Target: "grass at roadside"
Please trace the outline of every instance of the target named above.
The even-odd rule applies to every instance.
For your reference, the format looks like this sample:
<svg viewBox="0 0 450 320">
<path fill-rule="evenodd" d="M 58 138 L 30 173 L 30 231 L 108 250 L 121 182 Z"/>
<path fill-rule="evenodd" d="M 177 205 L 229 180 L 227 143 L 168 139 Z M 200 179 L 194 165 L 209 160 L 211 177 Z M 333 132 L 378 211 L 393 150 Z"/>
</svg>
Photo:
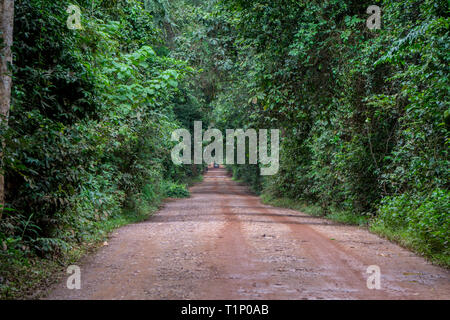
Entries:
<svg viewBox="0 0 450 320">
<path fill-rule="evenodd" d="M 125 210 L 120 215 L 104 221 L 96 222 L 94 227 L 98 230 L 91 238 L 81 243 L 72 243 L 70 249 L 52 257 L 41 257 L 30 254 L 26 255 L 18 252 L 12 253 L 0 253 L 0 265 L 2 272 L 7 278 L 2 280 L 0 284 L 0 299 L 35 299 L 39 298 L 45 294 L 48 287 L 60 278 L 54 275 L 62 275 L 67 265 L 76 264 L 82 257 L 103 245 L 111 232 L 118 228 L 128 224 L 144 221 L 156 211 L 158 210 L 158 206 L 153 207 L 147 207 L 147 214 L 139 214 L 137 211 Z"/>
<path fill-rule="evenodd" d="M 350 225 L 356 225 L 366 227 L 371 232 L 398 244 L 403 247 L 408 249 L 424 257 L 432 263 L 443 267 L 450 268 L 450 257 L 448 254 L 431 252 L 425 243 L 413 233 L 403 228 L 399 228 L 395 229 L 387 227 L 382 221 L 366 216 L 359 216 L 349 212 L 341 211 L 331 208 L 329 212 L 325 213 L 323 209 L 319 206 L 306 203 L 302 201 L 286 198 L 274 198 L 266 194 L 261 195 L 262 203 L 278 207 L 287 208 L 303 212 L 310 215 L 323 217 L 331 220 L 337 222 Z"/>
<path fill-rule="evenodd" d="M 450 269 L 450 255 L 443 253 L 430 252 L 430 251 L 426 244 L 419 238 L 414 234 L 407 230 L 403 229 L 395 229 L 387 227 L 382 223 L 375 221 L 370 224 L 369 230 L 374 233 L 380 236 L 398 244 L 424 257 L 429 261 L 434 264 L 440 266 Z"/>
<path fill-rule="evenodd" d="M 330 208 L 330 212 L 326 213 L 324 211 L 320 206 L 315 205 L 306 203 L 298 200 L 286 198 L 274 198 L 266 194 L 261 195 L 261 199 L 264 204 L 268 204 L 273 206 L 291 209 L 303 212 L 309 214 L 313 216 L 317 216 L 324 217 L 336 222 L 352 225 L 367 226 L 371 217 L 365 216 L 357 216 L 349 212 L 341 211 L 337 210 L 333 208 Z"/>
<path fill-rule="evenodd" d="M 145 221 L 159 209 L 163 200 L 162 198 L 157 198 L 150 202 L 142 202 L 138 208 L 132 209 L 123 209 L 120 214 L 105 220 L 97 221 L 92 223 L 92 227 L 95 231 L 86 239 L 80 243 L 70 243 L 70 248 L 52 256 L 40 257 L 37 254 L 25 253 L 19 250 L 9 251 L 0 249 L 0 269 L 1 273 L 0 282 L 0 299 L 36 299 L 46 295 L 48 287 L 60 280 L 64 273 L 65 269 L 72 264 L 77 264 L 83 256 L 93 252 L 104 244 L 110 234 L 116 229 L 129 224 Z M 165 196 L 174 198 L 183 197 L 189 197 L 188 187 L 200 182 L 204 179 L 201 175 L 186 181 L 186 184 L 166 183 L 161 188 L 166 188 L 165 192 Z"/>
<path fill-rule="evenodd" d="M 195 184 L 199 183 L 203 181 L 203 175 L 197 175 L 199 176 L 189 178 L 187 182 L 188 186 L 193 186 Z"/>
</svg>

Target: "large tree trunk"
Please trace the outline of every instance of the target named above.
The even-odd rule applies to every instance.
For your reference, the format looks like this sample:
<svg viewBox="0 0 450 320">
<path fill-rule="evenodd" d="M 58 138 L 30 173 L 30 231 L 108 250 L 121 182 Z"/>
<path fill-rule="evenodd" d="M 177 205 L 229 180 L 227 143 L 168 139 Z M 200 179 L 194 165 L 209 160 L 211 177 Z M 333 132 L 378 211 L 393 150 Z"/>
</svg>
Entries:
<svg viewBox="0 0 450 320">
<path fill-rule="evenodd" d="M 0 44 L 0 92 L 0 124 L 3 126 L 7 126 L 10 107 L 12 79 L 9 65 L 12 64 L 12 55 L 11 48 L 13 40 L 14 5 L 14 0 L 0 0 L 0 29 L 2 40 Z M 0 168 L 0 220 L 2 216 L 5 197 L 5 192 L 3 168 Z M 3 137 L 1 137 L 2 150 L 0 152 L 0 158 L 3 158 L 3 151 L 5 144 Z"/>
</svg>

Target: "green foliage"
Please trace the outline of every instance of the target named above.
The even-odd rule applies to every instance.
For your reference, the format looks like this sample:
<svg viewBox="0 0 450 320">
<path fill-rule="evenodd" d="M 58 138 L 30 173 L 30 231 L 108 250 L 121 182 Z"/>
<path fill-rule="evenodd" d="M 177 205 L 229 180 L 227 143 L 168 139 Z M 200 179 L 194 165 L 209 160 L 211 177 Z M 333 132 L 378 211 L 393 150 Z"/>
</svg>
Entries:
<svg viewBox="0 0 450 320">
<path fill-rule="evenodd" d="M 366 216 L 359 215 L 355 215 L 351 212 L 341 210 L 334 208 L 330 208 L 326 211 L 323 210 L 323 208 L 317 205 L 306 203 L 305 201 L 288 198 L 276 198 L 268 194 L 261 195 L 261 199 L 263 203 L 278 207 L 287 208 L 295 210 L 314 216 L 324 217 L 333 221 L 344 224 L 366 226 L 368 225 L 370 217 Z"/>
<path fill-rule="evenodd" d="M 221 36 L 226 29 L 232 34 L 222 39 L 235 39 L 224 53 L 234 64 L 218 86 L 220 90 L 213 101 L 215 121 L 219 128 L 280 128 L 282 132 L 280 158 L 280 169 L 277 175 L 261 179 L 256 166 L 236 166 L 231 169 L 235 177 L 250 184 L 256 190 L 275 198 L 289 198 L 295 201 L 318 204 L 327 215 L 342 216 L 344 220 L 356 221 L 383 214 L 386 203 L 404 195 L 404 206 L 416 207 L 415 199 L 439 190 L 448 191 L 449 171 L 448 148 L 449 134 L 448 107 L 449 101 L 448 2 L 439 0 L 378 1 L 374 3 L 366 1 L 254 1 L 228 0 L 217 3 L 213 16 L 218 21 L 227 21 L 217 26 L 214 34 Z M 435 233 L 423 230 L 434 230 L 435 224 L 449 216 L 446 210 L 438 220 L 432 213 L 436 208 L 428 206 L 403 212 L 421 231 L 417 230 L 423 246 L 430 246 L 429 252 L 446 255 L 447 244 L 438 246 Z M 382 9 L 382 30 L 370 30 L 365 26 L 367 6 L 377 3 Z M 445 205 L 446 199 L 437 196 L 432 198 L 437 209 Z M 430 212 L 433 218 L 416 218 L 419 213 Z M 350 213 L 355 219 L 347 219 Z"/>
<path fill-rule="evenodd" d="M 190 194 L 188 190 L 186 185 L 182 184 L 175 183 L 170 181 L 163 181 L 161 184 L 161 188 L 162 192 L 166 197 L 171 198 L 185 198 L 190 196 Z"/>
<path fill-rule="evenodd" d="M 399 196 L 384 198 L 380 207 L 378 216 L 372 226 L 373 229 L 390 230 L 400 230 L 404 232 L 409 239 L 410 245 L 425 255 L 432 257 L 436 254 L 450 255 L 449 249 L 450 229 L 450 193 L 448 190 L 436 189 L 429 193 L 417 194 L 403 194 Z"/>
<path fill-rule="evenodd" d="M 2 166 L 6 179 L 6 208 L 0 222 L 0 277 L 1 295 L 11 297 L 23 294 L 26 287 L 22 280 L 27 272 L 39 269 L 29 261 L 65 260 L 75 250 L 83 245 L 103 239 L 112 228 L 148 217 L 165 197 L 190 196 L 183 183 L 199 173 L 198 167 L 176 166 L 171 162 L 170 151 L 174 144 L 170 141 L 171 133 L 182 126 L 189 127 L 199 114 L 203 116 L 201 102 L 190 90 L 194 70 L 186 62 L 170 57 L 170 50 L 164 44 L 165 33 L 158 28 L 162 25 L 152 16 L 153 10 L 146 10 L 142 1 L 133 0 L 101 1 L 74 1 L 82 10 L 82 30 L 69 30 L 66 25 L 68 1 L 19 0 L 15 2 L 14 58 L 12 104 L 8 127 L 0 128 L 5 141 Z"/>
<path fill-rule="evenodd" d="M 251 185 L 253 190 L 285 206 L 293 206 L 343 222 L 363 224 L 373 217 L 372 229 L 412 247 L 437 261 L 448 261 L 449 199 L 448 189 L 449 173 L 449 63 L 448 2 L 443 0 L 368 1 L 334 0 L 317 2 L 285 0 L 225 1 L 157 0 L 71 1 L 82 8 L 82 30 L 69 30 L 66 26 L 68 0 L 16 0 L 12 103 L 8 126 L 0 127 L 3 139 L 1 165 L 6 181 L 6 203 L 0 223 L 0 288 L 2 296 L 16 297 L 34 261 L 63 259 L 84 243 L 99 240 L 114 227 L 143 219 L 156 208 L 163 197 L 188 197 L 186 183 L 198 175 L 203 167 L 174 165 L 170 157 L 172 131 L 182 127 L 192 130 L 193 121 L 202 121 L 222 130 L 230 128 L 281 128 L 280 170 L 276 176 L 260 177 L 258 165 L 231 166 L 234 177 Z M 367 6 L 377 3 L 382 9 L 382 30 L 368 30 L 365 25 Z"/>
</svg>

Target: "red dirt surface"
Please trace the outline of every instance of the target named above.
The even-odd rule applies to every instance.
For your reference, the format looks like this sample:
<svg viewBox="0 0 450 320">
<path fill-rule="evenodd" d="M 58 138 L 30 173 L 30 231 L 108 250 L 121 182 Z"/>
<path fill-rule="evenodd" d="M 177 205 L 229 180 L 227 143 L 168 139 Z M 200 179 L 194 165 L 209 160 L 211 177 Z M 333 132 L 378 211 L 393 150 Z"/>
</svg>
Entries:
<svg viewBox="0 0 450 320">
<path fill-rule="evenodd" d="M 46 299 L 450 299 L 450 271 L 432 265 L 420 257 L 359 227 L 340 225 L 325 219 L 309 216 L 298 211 L 276 208 L 261 204 L 259 198 L 250 194 L 246 187 L 231 180 L 224 169 L 210 169 L 202 183 L 191 188 L 192 198 L 169 201 L 158 213 L 144 222 L 123 227 L 113 233 L 106 246 L 81 261 L 81 290 L 70 290 L 66 288 L 66 278 L 52 289 Z M 366 272 L 369 265 L 378 265 L 381 271 L 381 290 L 368 289 L 366 282 L 370 275 Z"/>
</svg>

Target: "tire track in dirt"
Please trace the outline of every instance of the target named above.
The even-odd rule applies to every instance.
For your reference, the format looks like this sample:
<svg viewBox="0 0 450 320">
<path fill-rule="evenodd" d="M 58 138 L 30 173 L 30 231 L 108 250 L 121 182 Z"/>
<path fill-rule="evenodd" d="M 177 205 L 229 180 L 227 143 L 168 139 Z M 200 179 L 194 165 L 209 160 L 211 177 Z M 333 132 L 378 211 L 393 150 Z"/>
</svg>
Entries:
<svg viewBox="0 0 450 320">
<path fill-rule="evenodd" d="M 225 224 L 220 231 L 218 236 L 218 240 L 213 243 L 208 245 L 204 250 L 209 253 L 207 263 L 214 272 L 213 280 L 207 282 L 198 290 L 203 293 L 199 298 L 210 299 L 243 299 L 256 298 L 253 293 L 256 283 L 263 284 L 267 284 L 264 273 L 266 266 L 253 254 L 251 246 L 248 244 L 242 229 L 243 227 L 241 219 L 233 212 L 232 207 L 226 204 L 235 203 L 240 196 L 229 182 L 229 178 L 224 175 L 220 177 L 227 181 L 226 188 L 229 191 L 223 197 L 220 203 L 221 214 L 225 216 Z M 271 296 L 264 295 L 264 299 L 270 299 Z M 262 294 L 256 294 L 256 297 L 261 298 Z"/>
<path fill-rule="evenodd" d="M 310 272 L 312 281 L 308 283 L 308 298 L 333 299 L 437 299 L 450 296 L 450 284 L 447 270 L 435 267 L 410 252 L 376 236 L 361 228 L 336 224 L 325 219 L 308 216 L 294 210 L 284 209 L 263 205 L 258 197 L 246 197 L 249 207 L 258 207 L 260 214 L 278 223 L 287 225 L 291 231 L 288 236 L 299 244 L 296 254 L 305 258 L 305 267 L 301 269 L 304 275 Z M 369 265 L 377 265 L 381 267 L 382 290 L 371 290 L 367 288 L 366 282 L 369 275 L 366 271 Z M 351 242 L 354 246 L 347 246 L 345 237 L 349 231 L 363 235 L 365 241 L 357 242 Z M 382 261 L 379 257 L 388 257 L 388 254 L 382 252 L 395 252 L 399 255 L 406 256 L 409 261 L 402 259 L 388 260 Z M 405 276 L 419 276 L 420 281 L 405 278 Z M 332 233 L 327 232 L 326 228 L 333 229 Z M 370 248 L 365 244 L 371 244 Z M 320 290 L 310 290 L 311 288 Z"/>
<path fill-rule="evenodd" d="M 257 197 L 256 199 L 248 198 L 248 203 L 253 206 L 261 206 L 259 211 L 277 223 L 284 224 L 289 227 L 288 237 L 295 240 L 299 244 L 294 253 L 305 260 L 304 265 L 300 271 L 304 273 L 310 273 L 309 287 L 320 288 L 320 292 L 315 298 L 321 299 L 342 298 L 350 297 L 355 298 L 387 298 L 385 294 L 377 291 L 370 291 L 367 289 L 366 282 L 367 275 L 363 274 L 370 264 L 355 257 L 329 238 L 314 230 L 309 225 L 301 223 L 301 216 L 297 216 L 297 219 L 293 220 L 294 215 L 274 213 L 272 208 L 268 208 L 262 205 Z M 370 292 L 364 292 L 362 295 L 358 292 L 366 290 Z"/>
<path fill-rule="evenodd" d="M 412 253 L 374 235 L 362 228 L 340 225 L 321 218 L 312 217 L 293 210 L 276 208 L 261 204 L 259 198 L 249 193 L 247 188 L 231 180 L 223 169 L 212 169 L 204 178 L 203 182 L 191 188 L 192 198 L 168 201 L 161 210 L 144 222 L 122 227 L 113 233 L 108 244 L 80 262 L 82 273 L 82 290 L 68 290 L 65 285 L 66 275 L 62 275 L 62 281 L 53 287 L 47 299 L 412 299 L 450 299 L 449 271 L 432 265 Z M 366 286 L 366 268 L 370 265 L 380 265 L 382 290 L 369 290 Z"/>
</svg>

